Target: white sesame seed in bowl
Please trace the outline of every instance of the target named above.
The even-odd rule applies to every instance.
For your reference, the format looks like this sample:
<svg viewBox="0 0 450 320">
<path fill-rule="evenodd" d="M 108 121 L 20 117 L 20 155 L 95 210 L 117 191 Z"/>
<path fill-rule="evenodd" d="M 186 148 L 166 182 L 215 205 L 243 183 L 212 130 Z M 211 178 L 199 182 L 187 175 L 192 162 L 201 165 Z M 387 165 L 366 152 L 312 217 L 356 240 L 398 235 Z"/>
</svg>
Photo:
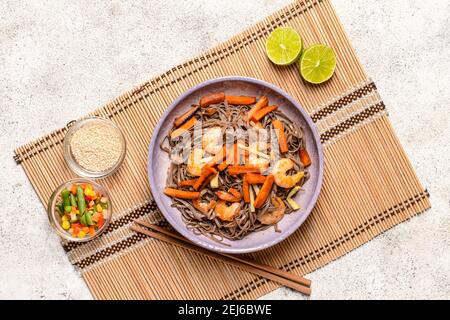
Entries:
<svg viewBox="0 0 450 320">
<path fill-rule="evenodd" d="M 126 142 L 122 131 L 110 120 L 98 117 L 90 117 L 76 122 L 70 126 L 64 140 L 64 157 L 70 169 L 79 176 L 89 178 L 103 178 L 112 174 L 117 171 L 125 158 L 126 150 Z"/>
</svg>

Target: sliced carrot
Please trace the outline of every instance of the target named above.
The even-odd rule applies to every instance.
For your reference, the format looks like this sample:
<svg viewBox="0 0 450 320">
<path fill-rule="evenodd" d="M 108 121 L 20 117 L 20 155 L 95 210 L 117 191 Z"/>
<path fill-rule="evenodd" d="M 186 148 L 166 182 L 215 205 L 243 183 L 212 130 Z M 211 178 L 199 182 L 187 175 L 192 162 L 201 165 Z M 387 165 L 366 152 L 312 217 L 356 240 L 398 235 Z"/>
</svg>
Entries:
<svg viewBox="0 0 450 320">
<path fill-rule="evenodd" d="M 255 121 L 258 121 L 265 117 L 266 115 L 275 110 L 279 107 L 274 105 L 273 106 L 269 106 L 261 109 L 254 113 L 253 117 L 251 118 Z"/>
<path fill-rule="evenodd" d="M 193 187 L 195 191 L 196 190 L 199 190 L 202 186 L 208 182 L 208 178 L 212 177 L 210 176 L 217 173 L 217 170 L 207 164 L 208 165 L 203 166 L 200 177 L 197 180 Z"/>
<path fill-rule="evenodd" d="M 95 230 L 94 226 L 90 226 L 89 229 L 89 235 L 91 236 L 95 236 L 96 233 Z"/>
<path fill-rule="evenodd" d="M 196 199 L 200 197 L 200 192 L 187 191 L 170 188 L 165 188 L 163 193 L 170 197 L 178 198 L 183 199 Z"/>
<path fill-rule="evenodd" d="M 213 93 L 206 96 L 204 96 L 201 98 L 199 103 L 202 108 L 208 107 L 209 105 L 213 104 L 217 104 L 223 102 L 225 99 L 225 95 L 223 92 L 219 92 L 217 93 Z"/>
<path fill-rule="evenodd" d="M 249 165 L 230 165 L 228 168 L 228 174 L 233 175 L 235 175 L 247 173 L 260 173 L 262 169 L 257 166 L 247 164 Z"/>
<path fill-rule="evenodd" d="M 199 105 L 194 105 L 187 111 L 183 114 L 178 117 L 176 117 L 173 123 L 173 125 L 177 128 L 180 126 L 195 114 L 195 112 L 197 112 L 200 107 Z"/>
<path fill-rule="evenodd" d="M 194 117 L 190 119 L 182 125 L 170 133 L 171 139 L 174 139 L 180 136 L 186 132 L 194 126 L 197 121 L 198 120 Z"/>
<path fill-rule="evenodd" d="M 229 103 L 227 104 L 236 105 L 250 105 L 255 103 L 256 102 L 256 98 L 255 97 L 245 96 L 225 96 L 225 100 Z"/>
<path fill-rule="evenodd" d="M 221 171 L 225 170 L 227 168 L 228 164 L 225 162 L 223 162 L 221 163 L 217 166 L 217 168 L 220 172 Z"/>
<path fill-rule="evenodd" d="M 273 185 L 274 179 L 273 175 L 269 175 L 266 179 L 257 196 L 255 200 L 254 207 L 258 209 L 259 207 L 260 209 L 267 199 L 269 195 Z"/>
<path fill-rule="evenodd" d="M 281 153 L 285 153 L 289 151 L 288 149 L 288 145 L 286 137 L 284 130 L 284 126 L 282 122 L 279 120 L 273 120 L 272 123 L 273 126 L 276 131 L 276 135 L 277 134 L 280 151 Z"/>
<path fill-rule="evenodd" d="M 248 111 L 247 118 L 250 121 L 252 119 L 254 114 L 259 110 L 267 106 L 269 101 L 267 97 L 265 96 L 261 96 L 261 97 L 253 107 Z"/>
<path fill-rule="evenodd" d="M 261 175 L 261 174 L 250 173 L 246 174 L 248 184 L 262 184 L 265 182 L 266 178 L 266 176 Z"/>
<path fill-rule="evenodd" d="M 177 182 L 177 186 L 180 187 L 185 187 L 192 186 L 192 187 L 194 186 L 196 181 L 198 180 L 196 179 L 192 179 L 190 180 L 186 180 Z"/>
<path fill-rule="evenodd" d="M 299 152 L 300 160 L 304 166 L 305 168 L 311 165 L 311 163 L 312 163 L 309 155 L 306 149 L 307 148 L 301 148 Z"/>
<path fill-rule="evenodd" d="M 234 188 L 229 188 L 228 192 L 234 196 L 235 197 L 241 199 L 242 197 L 242 196 L 239 190 L 238 190 Z"/>
<path fill-rule="evenodd" d="M 98 220 L 97 223 L 97 227 L 100 228 L 104 225 L 104 215 L 102 215 L 104 214 L 100 215 Z"/>
<path fill-rule="evenodd" d="M 250 186 L 248 182 L 248 175 L 246 174 L 243 179 L 243 194 L 244 202 L 249 203 L 250 201 Z"/>
<path fill-rule="evenodd" d="M 71 187 L 70 192 L 74 195 L 78 194 L 77 193 L 77 187 L 74 183 Z"/>
</svg>

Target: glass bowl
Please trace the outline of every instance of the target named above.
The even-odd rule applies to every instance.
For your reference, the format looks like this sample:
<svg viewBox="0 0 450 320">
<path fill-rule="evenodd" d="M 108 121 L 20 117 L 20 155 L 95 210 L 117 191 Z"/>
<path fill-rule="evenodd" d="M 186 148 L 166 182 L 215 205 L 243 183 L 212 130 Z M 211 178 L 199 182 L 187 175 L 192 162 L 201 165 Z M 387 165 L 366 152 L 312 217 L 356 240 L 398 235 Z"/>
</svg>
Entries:
<svg viewBox="0 0 450 320">
<path fill-rule="evenodd" d="M 111 198 L 106 188 L 91 180 L 82 178 L 75 178 L 77 179 L 72 179 L 64 183 L 57 187 L 51 196 L 49 200 L 47 209 L 48 217 L 50 223 L 59 236 L 69 241 L 78 242 L 86 242 L 94 239 L 98 237 L 107 229 L 112 217 L 112 209 Z M 83 238 L 79 238 L 71 235 L 68 231 L 63 229 L 61 225 L 61 218 L 57 210 L 56 206 L 57 202 L 61 200 L 61 191 L 65 188 L 70 189 L 73 184 L 83 184 L 81 183 L 91 184 L 96 191 L 100 191 L 103 197 L 106 197 L 107 212 L 104 216 L 104 223 L 102 227 L 98 230 L 94 236 L 90 236 L 88 235 Z"/>
<path fill-rule="evenodd" d="M 98 117 L 91 117 L 85 119 L 79 120 L 69 125 L 69 128 L 65 136 L 63 145 L 65 161 L 71 170 L 76 174 L 81 177 L 96 179 L 104 178 L 116 172 L 123 162 L 126 154 L 126 141 L 121 129 L 110 120 Z M 76 161 L 71 148 L 71 141 L 76 131 L 85 126 L 93 125 L 94 124 L 99 124 L 106 125 L 113 129 L 119 135 L 121 146 L 121 153 L 116 163 L 108 169 L 101 171 L 94 171 L 83 167 Z"/>
</svg>

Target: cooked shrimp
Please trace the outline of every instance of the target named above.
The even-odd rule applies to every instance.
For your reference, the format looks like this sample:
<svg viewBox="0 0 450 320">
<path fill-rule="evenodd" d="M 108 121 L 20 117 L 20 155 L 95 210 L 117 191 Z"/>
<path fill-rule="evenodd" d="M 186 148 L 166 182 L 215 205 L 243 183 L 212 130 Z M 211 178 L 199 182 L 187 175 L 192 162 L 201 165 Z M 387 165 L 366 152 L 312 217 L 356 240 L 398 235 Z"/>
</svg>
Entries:
<svg viewBox="0 0 450 320">
<path fill-rule="evenodd" d="M 276 196 L 275 196 L 271 198 L 271 200 L 272 205 L 274 205 L 275 209 L 263 213 L 258 216 L 258 220 L 264 225 L 273 225 L 277 223 L 283 218 L 285 210 L 285 205 L 282 199 Z"/>
<path fill-rule="evenodd" d="M 235 197 L 241 199 L 242 197 L 242 195 L 239 190 L 238 190 L 234 188 L 229 188 L 228 192 L 232 194 Z"/>
<path fill-rule="evenodd" d="M 206 214 L 207 213 L 216 206 L 216 201 L 211 199 L 209 203 L 203 202 L 200 201 L 200 198 L 193 200 L 192 201 L 194 207 L 201 212 Z"/>
<path fill-rule="evenodd" d="M 234 218 L 239 214 L 240 210 L 240 203 L 236 202 L 235 202 L 228 206 L 226 202 L 222 200 L 219 200 L 215 206 L 215 210 L 217 217 L 224 221 L 233 221 Z"/>
<path fill-rule="evenodd" d="M 217 195 L 219 199 L 230 202 L 240 202 L 241 198 L 242 200 L 242 196 L 241 194 L 237 189 L 231 188 L 227 191 L 229 192 L 221 191 L 217 191 L 216 194 Z"/>
<path fill-rule="evenodd" d="M 204 150 L 212 154 L 216 154 L 222 150 L 223 143 L 222 134 L 222 129 L 219 127 L 213 127 L 205 130 L 202 137 L 202 146 Z"/>
<path fill-rule="evenodd" d="M 191 175 L 196 176 L 200 176 L 201 174 L 201 170 L 203 165 L 202 161 L 203 155 L 203 150 L 199 148 L 194 148 L 191 153 L 189 157 L 186 169 Z"/>
<path fill-rule="evenodd" d="M 302 171 L 296 173 L 292 175 L 287 175 L 287 171 L 288 171 L 294 168 L 294 162 L 287 158 L 282 158 L 275 163 L 273 170 L 274 182 L 279 186 L 283 188 L 291 188 L 295 186 L 304 176 L 304 172 Z"/>
</svg>

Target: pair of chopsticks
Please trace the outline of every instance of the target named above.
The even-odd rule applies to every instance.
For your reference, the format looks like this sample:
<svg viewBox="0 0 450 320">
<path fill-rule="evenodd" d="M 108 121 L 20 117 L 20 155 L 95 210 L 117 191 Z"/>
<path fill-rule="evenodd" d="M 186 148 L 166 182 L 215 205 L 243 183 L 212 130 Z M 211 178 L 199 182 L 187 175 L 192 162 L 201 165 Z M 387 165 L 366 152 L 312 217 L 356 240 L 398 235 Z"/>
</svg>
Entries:
<svg viewBox="0 0 450 320">
<path fill-rule="evenodd" d="M 150 223 L 140 220 L 135 220 L 136 225 L 130 227 L 134 231 L 154 238 L 192 251 L 206 255 L 215 259 L 229 264 L 278 283 L 279 284 L 285 286 L 309 296 L 311 293 L 311 281 L 302 277 L 273 267 L 248 260 L 243 259 L 233 255 L 213 252 L 197 246 L 178 234 L 174 232 Z"/>
</svg>

